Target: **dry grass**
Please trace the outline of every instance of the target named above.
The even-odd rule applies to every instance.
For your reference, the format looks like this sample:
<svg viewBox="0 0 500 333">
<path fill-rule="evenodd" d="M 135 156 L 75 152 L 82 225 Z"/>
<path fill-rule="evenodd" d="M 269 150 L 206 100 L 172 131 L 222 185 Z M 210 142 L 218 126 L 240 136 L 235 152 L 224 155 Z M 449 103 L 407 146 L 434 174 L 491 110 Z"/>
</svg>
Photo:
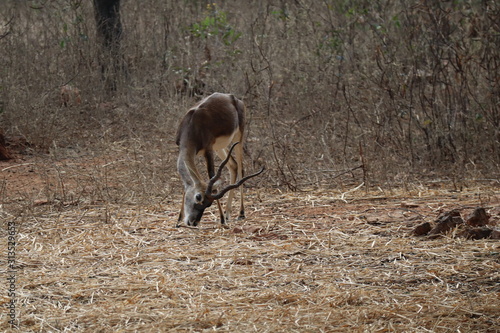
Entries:
<svg viewBox="0 0 500 333">
<path fill-rule="evenodd" d="M 123 331 L 322 332 L 380 332 L 393 331 L 418 332 L 498 332 L 500 266 L 498 241 L 445 238 L 434 240 L 409 236 L 409 231 L 423 221 L 433 221 L 441 211 L 457 208 L 465 213 L 480 205 L 488 208 L 495 224 L 500 218 L 498 188 L 478 187 L 452 192 L 436 185 L 432 188 L 421 186 L 390 193 L 365 193 L 360 190 L 349 193 L 331 190 L 291 193 L 248 189 L 248 219 L 243 223 L 232 223 L 229 230 L 218 228 L 215 208 L 206 214 L 199 229 L 174 228 L 180 196 L 172 194 L 168 200 L 113 203 L 86 198 L 65 202 L 40 200 L 34 186 L 25 187 L 24 197 L 18 195 L 4 196 L 5 207 L 25 207 L 1 212 L 3 223 L 14 218 L 18 227 L 17 266 L 17 293 L 19 326 L 26 332 L 52 331 L 93 332 Z M 1 312 L 1 330 L 9 330 L 6 314 Z M 2 303 L 6 304 L 6 284 L 0 284 Z M 13 167 L 3 171 L 4 175 L 17 169 Z M 17 168 L 37 167 L 36 163 Z M 41 184 L 53 179 L 49 175 Z"/>
</svg>

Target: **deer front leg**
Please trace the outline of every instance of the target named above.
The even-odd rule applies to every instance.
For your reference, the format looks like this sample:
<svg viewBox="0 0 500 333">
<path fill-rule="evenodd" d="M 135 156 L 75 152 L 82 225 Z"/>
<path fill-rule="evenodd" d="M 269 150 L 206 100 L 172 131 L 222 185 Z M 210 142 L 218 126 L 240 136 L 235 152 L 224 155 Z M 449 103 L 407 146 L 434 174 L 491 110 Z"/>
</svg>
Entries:
<svg viewBox="0 0 500 333">
<path fill-rule="evenodd" d="M 184 208 L 185 196 L 185 192 L 184 190 L 182 200 L 181 209 L 179 213 L 178 221 L 176 225 L 177 228 L 180 227 L 181 224 L 184 218 Z"/>
<path fill-rule="evenodd" d="M 222 207 L 222 206 L 219 200 L 215 200 L 217 201 L 218 211 L 219 209 L 220 221 L 222 226 L 227 226 L 224 214 Z"/>
</svg>

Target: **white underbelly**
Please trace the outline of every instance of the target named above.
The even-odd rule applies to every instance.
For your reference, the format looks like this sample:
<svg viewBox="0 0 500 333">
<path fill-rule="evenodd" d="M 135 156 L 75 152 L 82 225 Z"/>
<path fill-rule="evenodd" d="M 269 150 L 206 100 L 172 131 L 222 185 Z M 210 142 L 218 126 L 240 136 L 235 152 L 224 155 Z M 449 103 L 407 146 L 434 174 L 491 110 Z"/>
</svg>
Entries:
<svg viewBox="0 0 500 333">
<path fill-rule="evenodd" d="M 233 133 L 233 134 L 229 136 L 225 136 L 217 138 L 213 146 L 213 150 L 218 151 L 223 149 L 229 146 L 232 141 L 234 137 L 235 133 Z"/>
<path fill-rule="evenodd" d="M 213 151 L 220 151 L 229 146 L 230 146 L 231 143 L 236 133 L 236 132 L 229 136 L 222 136 L 217 138 L 212 147 Z M 200 150 L 197 154 L 198 156 L 202 156 L 205 152 L 204 148 L 203 150 Z"/>
</svg>

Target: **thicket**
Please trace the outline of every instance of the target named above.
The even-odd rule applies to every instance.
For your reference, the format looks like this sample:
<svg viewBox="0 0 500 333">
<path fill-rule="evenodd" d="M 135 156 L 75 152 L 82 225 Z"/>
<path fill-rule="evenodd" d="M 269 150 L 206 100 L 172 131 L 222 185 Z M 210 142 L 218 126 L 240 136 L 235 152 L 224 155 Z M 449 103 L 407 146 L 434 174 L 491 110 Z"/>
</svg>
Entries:
<svg viewBox="0 0 500 333">
<path fill-rule="evenodd" d="M 260 179 L 268 185 L 300 189 L 311 186 L 327 186 L 350 180 L 367 185 L 394 184 L 434 178 L 457 180 L 499 178 L 500 152 L 500 5 L 497 1 L 475 0 L 432 1 L 344 0 L 305 1 L 267 0 L 241 1 L 122 1 L 121 16 L 123 30 L 120 50 L 123 63 L 113 91 L 107 87 L 99 66 L 95 19 L 92 2 L 79 0 L 27 1 L 10 1 L 0 3 L 0 100 L 1 126 L 8 136 L 21 136 L 38 150 L 75 146 L 89 150 L 104 149 L 109 142 L 141 142 L 141 149 L 173 155 L 165 172 L 175 173 L 175 129 L 182 114 L 202 96 L 216 91 L 233 93 L 245 101 L 248 115 L 247 171 L 266 163 L 268 172 Z M 66 106 L 60 103 L 60 88 L 67 84 L 79 88 L 82 99 L 81 104 Z"/>
</svg>

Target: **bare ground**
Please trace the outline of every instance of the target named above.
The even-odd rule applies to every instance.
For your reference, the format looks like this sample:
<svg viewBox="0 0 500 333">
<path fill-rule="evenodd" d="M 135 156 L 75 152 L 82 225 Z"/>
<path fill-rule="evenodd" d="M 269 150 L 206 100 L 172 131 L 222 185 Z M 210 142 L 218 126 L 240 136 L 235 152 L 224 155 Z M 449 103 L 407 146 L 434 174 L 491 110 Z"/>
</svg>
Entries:
<svg viewBox="0 0 500 333">
<path fill-rule="evenodd" d="M 436 239 L 409 235 L 414 227 L 426 221 L 433 222 L 441 212 L 457 208 L 465 216 L 478 206 L 485 207 L 491 216 L 490 223 L 494 229 L 500 221 L 500 193 L 496 181 L 475 184 L 453 192 L 448 184 L 414 185 L 411 189 L 367 192 L 362 188 L 355 191 L 327 189 L 292 193 L 263 188 L 247 188 L 247 219 L 243 222 L 233 221 L 229 230 L 218 227 L 215 207 L 206 212 L 199 229 L 174 228 L 181 196 L 175 189 L 164 199 L 140 200 L 129 192 L 114 203 L 104 195 L 118 188 L 123 179 L 103 180 L 102 167 L 120 163 L 93 157 L 84 161 L 68 160 L 47 164 L 45 159 L 31 157 L 1 164 L 2 226 L 14 220 L 16 228 L 16 319 L 22 332 L 159 331 L 197 332 L 205 331 L 240 332 L 499 332 L 500 267 L 499 240 L 468 240 L 450 235 Z M 0 302 L 5 310 L 11 299 L 6 282 L 0 284 Z M 0 313 L 0 330 L 11 330 L 6 310 Z M 1 240 L 7 240 L 7 228 L 2 228 Z M 6 242 L 1 241 L 2 253 L 7 253 Z M 2 263 L 1 271 L 7 275 L 8 267 Z"/>
</svg>

